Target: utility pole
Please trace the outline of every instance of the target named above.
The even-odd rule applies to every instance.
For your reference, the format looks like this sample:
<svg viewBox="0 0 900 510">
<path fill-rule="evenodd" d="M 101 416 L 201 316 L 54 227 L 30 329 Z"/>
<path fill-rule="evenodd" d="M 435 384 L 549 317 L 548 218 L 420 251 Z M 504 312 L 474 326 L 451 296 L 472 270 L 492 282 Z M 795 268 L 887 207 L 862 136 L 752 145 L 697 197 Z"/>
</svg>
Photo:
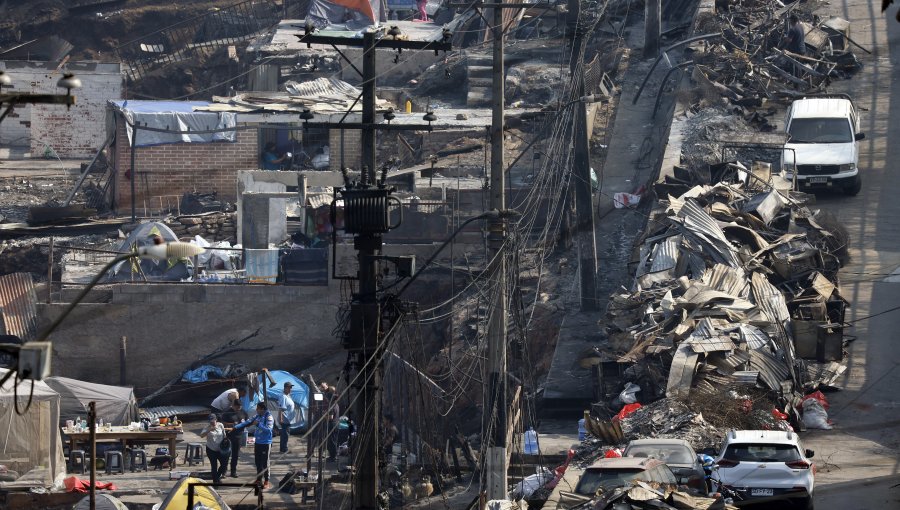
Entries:
<svg viewBox="0 0 900 510">
<path fill-rule="evenodd" d="M 586 104 L 579 102 L 574 104 L 575 111 L 574 122 L 574 162 L 576 214 L 576 238 L 578 249 L 581 297 L 580 304 L 582 311 L 594 311 L 598 309 L 597 294 L 597 264 L 596 243 L 593 212 L 594 210 L 592 185 L 590 172 L 589 131 L 587 124 Z M 585 97 L 584 74 L 581 59 L 581 50 L 584 43 L 584 32 L 579 23 L 581 5 L 579 0 L 569 0 L 569 16 L 575 19 L 570 19 L 569 26 L 574 30 L 572 59 L 570 63 L 570 74 L 576 85 L 575 97 Z"/>
<path fill-rule="evenodd" d="M 645 0 L 645 40 L 643 56 L 646 59 L 655 58 L 659 55 L 659 51 L 661 32 L 661 0 Z"/>
<path fill-rule="evenodd" d="M 493 307 L 487 331 L 488 367 L 489 372 L 483 419 L 485 424 L 483 430 L 492 432 L 483 438 L 487 443 L 485 472 L 487 499 L 492 500 L 507 499 L 507 404 L 506 386 L 507 370 L 507 337 L 506 266 L 504 244 L 506 236 L 504 220 L 499 218 L 489 221 L 489 255 L 493 263 L 489 271 L 497 280 Z M 505 98 L 504 31 L 502 11 L 500 4 L 493 7 L 492 25 L 493 39 L 492 102 L 490 192 L 490 210 L 505 211 L 505 165 L 504 150 Z"/>
<path fill-rule="evenodd" d="M 358 125 L 340 122 L 319 124 L 329 128 L 361 130 L 361 177 L 358 183 L 347 182 L 339 192 L 344 203 L 344 232 L 354 234 L 354 246 L 357 251 L 358 269 L 356 279 L 359 283 L 358 292 L 353 293 L 350 310 L 350 326 L 344 337 L 344 346 L 351 354 L 351 365 L 360 373 L 354 388 L 359 392 L 353 414 L 359 419 L 358 439 L 354 444 L 353 509 L 375 510 L 379 508 L 379 489 L 378 451 L 380 442 L 379 423 L 381 416 L 381 389 L 383 373 L 382 358 L 386 350 L 386 343 L 399 321 L 396 315 L 382 306 L 377 294 L 378 260 L 389 260 L 400 265 L 398 257 L 384 257 L 380 255 L 383 246 L 382 235 L 398 225 L 391 225 L 389 210 L 392 190 L 385 186 L 386 170 L 382 172 L 380 182 L 376 175 L 376 130 L 424 130 L 423 126 L 383 125 L 376 124 L 376 48 L 446 51 L 450 49 L 450 33 L 445 31 L 441 41 L 414 41 L 400 39 L 401 31 L 394 26 L 385 34 L 389 37 L 378 37 L 383 29 L 368 29 L 361 39 L 315 35 L 310 27 L 300 38 L 301 42 L 363 48 L 362 91 L 362 122 Z M 434 119 L 434 114 L 429 111 L 424 118 L 430 122 Z M 313 116 L 304 112 L 307 120 Z"/>
</svg>

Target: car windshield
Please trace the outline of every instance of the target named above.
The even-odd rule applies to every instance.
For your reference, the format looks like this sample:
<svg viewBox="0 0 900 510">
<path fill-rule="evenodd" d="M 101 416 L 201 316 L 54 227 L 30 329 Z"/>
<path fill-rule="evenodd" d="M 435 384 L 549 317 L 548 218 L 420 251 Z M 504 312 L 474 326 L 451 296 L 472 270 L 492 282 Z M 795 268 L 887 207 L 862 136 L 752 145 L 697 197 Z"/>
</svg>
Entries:
<svg viewBox="0 0 900 510">
<path fill-rule="evenodd" d="M 792 121 L 789 129 L 790 139 L 790 143 L 846 143 L 853 142 L 853 137 L 850 128 L 850 124 L 846 119 L 836 118 L 799 118 Z"/>
<path fill-rule="evenodd" d="M 692 464 L 695 458 L 690 450 L 686 447 L 682 445 L 635 445 L 626 449 L 625 455 L 632 457 L 646 457 L 658 459 L 668 464 Z"/>
<path fill-rule="evenodd" d="M 583 474 L 575 490 L 576 493 L 588 496 L 594 496 L 599 488 L 607 489 L 629 485 L 632 480 L 650 481 L 648 475 L 647 471 L 638 469 L 588 469 Z"/>
<path fill-rule="evenodd" d="M 789 462 L 801 459 L 799 452 L 795 446 L 788 444 L 730 444 L 726 450 L 724 459 L 737 461 L 756 462 Z"/>
</svg>

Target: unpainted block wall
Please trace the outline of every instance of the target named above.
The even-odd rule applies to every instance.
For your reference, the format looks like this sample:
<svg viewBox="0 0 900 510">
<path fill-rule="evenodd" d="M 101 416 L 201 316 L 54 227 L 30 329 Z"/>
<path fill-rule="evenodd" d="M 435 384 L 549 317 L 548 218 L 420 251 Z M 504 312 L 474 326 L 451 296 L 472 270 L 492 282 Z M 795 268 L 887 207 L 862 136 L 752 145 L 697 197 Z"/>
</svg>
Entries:
<svg viewBox="0 0 900 510">
<path fill-rule="evenodd" d="M 12 117 L 4 120 L 0 128 L 0 143 L 29 147 L 33 157 L 41 157 L 48 145 L 61 158 L 87 158 L 95 154 L 106 138 L 105 118 L 107 100 L 121 99 L 123 88 L 123 77 L 120 73 L 92 71 L 80 68 L 91 65 L 74 63 L 71 67 L 82 82 L 82 87 L 73 91 L 77 103 L 67 110 L 66 106 L 41 104 L 18 107 Z M 12 80 L 12 87 L 5 92 L 15 92 L 49 94 L 61 94 L 65 91 L 55 86 L 66 68 L 56 71 L 57 63 L 29 62 L 8 62 L 3 63 Z M 103 64 L 104 68 L 114 67 L 110 64 Z"/>
<path fill-rule="evenodd" d="M 240 170 L 255 170 L 259 168 L 259 153 L 257 131 L 251 130 L 236 131 L 236 142 L 194 143 L 179 143 L 137 148 L 135 165 L 137 177 L 135 188 L 138 209 L 146 206 L 151 209 L 157 208 L 157 197 L 165 195 L 178 195 L 195 190 L 202 193 L 217 192 L 219 199 L 235 203 L 237 198 L 237 175 Z M 130 150 L 123 120 L 117 122 L 117 140 L 114 159 L 117 175 L 115 197 L 118 210 L 131 208 L 131 183 L 125 175 L 131 167 Z"/>
<path fill-rule="evenodd" d="M 251 369 L 267 368 L 290 370 L 304 369 L 341 350 L 340 341 L 331 335 L 340 298 L 339 285 L 324 287 L 176 284 L 138 284 L 108 285 L 112 293 L 111 303 L 81 303 L 52 335 L 53 347 L 52 374 L 108 384 L 119 384 L 119 338 L 127 336 L 127 378 L 139 397 L 150 393 L 163 385 L 191 363 L 231 340 L 242 338 L 260 329 L 259 335 L 240 346 L 250 348 L 275 347 L 261 352 L 238 352 L 215 359 L 214 364 L 241 363 Z M 38 309 L 40 326 L 45 326 L 62 311 L 66 304 L 40 304 Z"/>
</svg>

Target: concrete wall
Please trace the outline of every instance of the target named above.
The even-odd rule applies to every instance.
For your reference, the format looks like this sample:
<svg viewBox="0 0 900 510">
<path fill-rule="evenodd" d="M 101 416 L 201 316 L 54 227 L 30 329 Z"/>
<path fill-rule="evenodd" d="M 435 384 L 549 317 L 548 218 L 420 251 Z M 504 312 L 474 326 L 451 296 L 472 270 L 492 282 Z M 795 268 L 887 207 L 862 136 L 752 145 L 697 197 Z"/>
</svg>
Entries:
<svg viewBox="0 0 900 510">
<path fill-rule="evenodd" d="M 234 353 L 215 360 L 214 364 L 221 366 L 231 362 L 241 363 L 252 369 L 265 368 L 292 370 L 304 369 L 341 350 L 339 340 L 331 336 L 340 296 L 339 283 L 326 287 L 178 284 L 121 284 L 105 287 L 112 295 L 111 303 L 81 303 L 52 336 L 53 346 L 52 374 L 110 384 L 119 383 L 119 340 L 122 335 L 128 338 L 127 364 L 129 384 L 134 385 L 139 396 L 148 394 L 164 384 L 192 362 L 229 341 L 241 338 L 260 328 L 260 334 L 241 346 L 253 348 L 275 345 L 275 349 L 254 353 Z M 39 321 L 43 327 L 61 312 L 65 304 L 40 304 Z"/>
<path fill-rule="evenodd" d="M 60 158 L 87 158 L 92 156 L 106 139 L 105 118 L 107 100 L 121 99 L 123 90 L 123 79 L 120 63 L 69 62 L 57 70 L 58 62 L 5 61 L 0 63 L 0 69 L 4 69 L 12 78 L 12 87 L 3 89 L 7 92 L 16 92 L 50 94 L 64 94 L 66 90 L 56 87 L 57 82 L 67 70 L 73 72 L 82 82 L 82 88 L 72 91 L 76 98 L 76 104 L 68 109 L 63 105 L 30 105 L 16 108 L 15 112 L 0 125 L 0 143 L 21 146 L 29 146 L 33 157 L 43 156 L 45 147 L 50 146 Z"/>
</svg>

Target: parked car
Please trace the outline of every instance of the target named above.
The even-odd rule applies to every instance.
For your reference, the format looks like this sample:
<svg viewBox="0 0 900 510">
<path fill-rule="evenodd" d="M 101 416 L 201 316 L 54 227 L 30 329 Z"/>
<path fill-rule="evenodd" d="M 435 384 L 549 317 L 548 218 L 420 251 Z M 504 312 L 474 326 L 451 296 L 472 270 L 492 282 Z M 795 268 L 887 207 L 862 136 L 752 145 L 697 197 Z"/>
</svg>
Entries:
<svg viewBox="0 0 900 510">
<path fill-rule="evenodd" d="M 565 508 L 579 505 L 592 499 L 600 489 L 605 492 L 620 487 L 629 486 L 633 481 L 656 482 L 670 486 L 674 490 L 677 486 L 677 478 L 665 463 L 657 459 L 628 457 L 602 458 L 584 470 L 573 492 L 560 491 L 560 504 Z"/>
<path fill-rule="evenodd" d="M 795 176 L 800 189 L 832 189 L 841 190 L 848 195 L 857 195 L 861 188 L 861 179 L 858 166 L 859 152 L 859 141 L 866 137 L 860 130 L 859 113 L 850 98 L 845 95 L 826 97 L 808 97 L 795 100 L 788 109 L 785 124 L 785 130 L 789 137 L 782 154 L 782 168 L 785 178 L 793 180 Z"/>
<path fill-rule="evenodd" d="M 716 460 L 717 468 L 713 476 L 714 491 L 719 482 L 737 489 L 745 495 L 744 501 L 735 501 L 738 506 L 777 501 L 790 501 L 807 510 L 812 510 L 815 479 L 815 464 L 810 460 L 814 453 L 810 450 L 804 450 L 796 434 L 792 432 L 757 430 L 730 431 L 727 435 L 722 449 Z"/>
<path fill-rule="evenodd" d="M 631 441 L 622 454 L 626 457 L 644 457 L 657 459 L 663 461 L 675 475 L 679 484 L 686 485 L 690 488 L 705 493 L 707 489 L 705 479 L 705 473 L 695 451 L 687 441 L 679 439 L 641 439 Z"/>
</svg>

